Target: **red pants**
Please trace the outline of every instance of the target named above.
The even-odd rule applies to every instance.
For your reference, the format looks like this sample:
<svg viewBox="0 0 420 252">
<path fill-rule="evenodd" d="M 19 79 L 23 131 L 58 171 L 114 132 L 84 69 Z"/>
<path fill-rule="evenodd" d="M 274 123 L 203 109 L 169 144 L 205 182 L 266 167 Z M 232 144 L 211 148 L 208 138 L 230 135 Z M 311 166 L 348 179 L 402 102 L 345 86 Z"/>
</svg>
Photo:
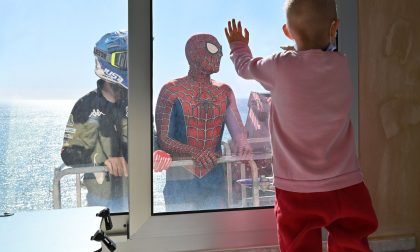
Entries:
<svg viewBox="0 0 420 252">
<path fill-rule="evenodd" d="M 277 222 L 279 240 L 281 252 L 322 252 L 322 245 L 321 228 L 324 227 L 328 230 L 328 252 L 342 252 L 371 251 L 368 245 L 367 237 L 376 230 L 378 224 L 376 216 L 371 203 L 371 199 L 368 191 L 363 182 L 349 187 L 333 191 L 326 192 L 306 193 L 299 193 L 286 191 L 276 188 L 276 195 L 275 211 Z"/>
</svg>

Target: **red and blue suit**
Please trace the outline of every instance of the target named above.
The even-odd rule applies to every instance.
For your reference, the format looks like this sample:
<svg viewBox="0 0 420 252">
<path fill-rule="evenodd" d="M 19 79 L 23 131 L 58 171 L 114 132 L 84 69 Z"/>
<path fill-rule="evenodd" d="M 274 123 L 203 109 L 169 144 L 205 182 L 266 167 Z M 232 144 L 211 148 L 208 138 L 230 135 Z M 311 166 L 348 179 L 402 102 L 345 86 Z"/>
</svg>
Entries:
<svg viewBox="0 0 420 252">
<path fill-rule="evenodd" d="M 194 160 L 194 166 L 173 167 L 167 170 L 164 192 L 166 211 L 181 211 L 214 209 L 226 207 L 226 184 L 223 164 L 217 164 L 217 159 L 221 154 L 221 144 L 223 132 L 226 125 L 233 140 L 239 145 L 238 152 L 249 152 L 249 148 L 246 143 L 246 134 L 237 108 L 233 91 L 228 85 L 211 79 L 209 75 L 219 71 L 220 62 L 222 55 L 222 48 L 216 38 L 208 34 L 198 34 L 191 37 L 187 42 L 185 51 L 190 67 L 188 75 L 168 82 L 161 88 L 156 107 L 156 123 L 158 143 L 161 149 L 169 153 L 174 160 Z"/>
</svg>

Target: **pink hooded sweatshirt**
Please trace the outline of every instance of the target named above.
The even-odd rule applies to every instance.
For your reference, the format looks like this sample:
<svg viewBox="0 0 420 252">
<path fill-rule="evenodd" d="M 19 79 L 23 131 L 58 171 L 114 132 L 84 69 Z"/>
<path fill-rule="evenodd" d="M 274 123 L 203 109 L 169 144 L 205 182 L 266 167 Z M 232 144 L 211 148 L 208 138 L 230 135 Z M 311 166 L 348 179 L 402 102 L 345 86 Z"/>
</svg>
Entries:
<svg viewBox="0 0 420 252">
<path fill-rule="evenodd" d="M 274 185 L 278 188 L 288 191 L 305 193 L 331 191 L 347 187 L 362 182 L 363 178 L 355 152 L 354 135 L 350 118 L 353 90 L 346 57 L 341 53 L 318 50 L 296 51 L 287 51 L 273 55 L 267 58 L 254 58 L 248 46 L 242 42 L 231 43 L 231 58 L 239 75 L 245 79 L 253 79 L 261 83 L 264 88 L 271 92 L 272 102 L 270 113 L 270 130 L 272 143 L 273 159 Z"/>
</svg>

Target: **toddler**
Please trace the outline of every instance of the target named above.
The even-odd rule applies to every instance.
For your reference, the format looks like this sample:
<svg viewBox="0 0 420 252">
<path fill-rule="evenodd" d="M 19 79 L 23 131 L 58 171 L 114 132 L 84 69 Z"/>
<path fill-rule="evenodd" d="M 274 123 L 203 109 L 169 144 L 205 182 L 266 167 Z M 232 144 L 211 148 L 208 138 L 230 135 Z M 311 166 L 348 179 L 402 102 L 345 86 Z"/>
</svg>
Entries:
<svg viewBox="0 0 420 252">
<path fill-rule="evenodd" d="M 329 231 L 328 242 L 329 251 L 371 251 L 366 237 L 376 230 L 378 224 L 368 191 L 363 181 L 363 176 L 356 156 L 353 131 L 349 115 L 351 110 L 353 92 L 350 74 L 346 58 L 343 54 L 331 50 L 339 23 L 337 16 L 335 0 L 285 0 L 285 8 L 287 22 L 283 27 L 284 34 L 295 42 L 297 46 L 265 58 L 253 56 L 248 46 L 249 34 L 247 29 L 242 30 L 241 22 L 229 21 L 225 33 L 231 48 L 231 58 L 239 75 L 246 79 L 253 79 L 261 83 L 264 88 L 271 92 L 272 102 L 270 113 L 270 127 L 273 157 L 274 184 L 276 188 L 275 212 L 278 228 L 278 235 L 281 252 L 303 251 L 322 252 L 321 228 L 325 227 Z"/>
</svg>

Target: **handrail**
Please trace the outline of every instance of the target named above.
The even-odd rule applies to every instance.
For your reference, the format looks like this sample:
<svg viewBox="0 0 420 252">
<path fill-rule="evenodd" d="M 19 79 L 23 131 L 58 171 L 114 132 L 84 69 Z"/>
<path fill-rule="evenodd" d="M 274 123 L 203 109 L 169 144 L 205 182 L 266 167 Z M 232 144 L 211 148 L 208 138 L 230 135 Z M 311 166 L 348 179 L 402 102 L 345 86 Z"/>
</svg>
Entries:
<svg viewBox="0 0 420 252">
<path fill-rule="evenodd" d="M 54 209 L 60 208 L 62 207 L 61 200 L 61 180 L 64 176 L 71 175 L 76 175 L 77 208 L 81 206 L 81 193 L 80 174 L 89 173 L 107 172 L 109 170 L 104 166 L 81 166 L 73 167 L 64 165 L 66 164 L 61 164 L 60 166 L 54 169 L 53 190 L 53 205 Z M 219 164 L 224 163 L 228 163 L 227 176 L 231 178 L 231 168 L 230 164 L 233 162 L 244 161 L 250 161 L 252 179 L 257 182 L 258 173 L 258 169 L 254 161 L 257 160 L 272 159 L 272 153 L 263 153 L 253 154 L 250 159 L 235 155 L 232 155 L 228 144 L 224 143 L 225 151 L 226 156 L 219 157 L 217 163 Z M 194 160 L 176 160 L 171 162 L 170 167 L 194 165 Z M 259 193 L 257 183 L 253 187 L 253 192 L 254 204 L 258 205 L 257 200 Z M 249 139 L 251 143 L 263 142 L 267 141 L 264 137 L 259 139 Z M 232 199 L 228 196 L 228 205 L 232 206 Z M 229 193 L 229 189 L 232 185 L 232 183 L 229 184 L 229 178 L 228 180 L 228 195 Z M 244 167 L 240 168 L 244 170 Z M 230 194 L 232 193 L 230 189 Z"/>
<path fill-rule="evenodd" d="M 223 156 L 219 158 L 218 158 L 217 162 L 218 164 L 225 163 L 241 161 L 258 160 L 272 159 L 272 154 L 270 153 L 260 153 L 258 154 L 254 154 L 249 158 L 245 158 L 237 155 Z M 194 161 L 190 160 L 174 160 L 176 161 L 172 161 L 170 167 L 194 165 Z"/>
<path fill-rule="evenodd" d="M 107 168 L 104 166 L 90 166 L 80 167 L 82 166 L 75 167 L 67 166 L 63 163 L 58 167 L 54 169 L 53 188 L 53 205 L 54 209 L 61 208 L 61 178 L 68 175 L 76 175 L 76 180 L 77 202 L 77 207 L 81 207 L 81 199 L 80 201 L 81 195 L 80 174 L 86 173 L 107 172 Z"/>
</svg>

